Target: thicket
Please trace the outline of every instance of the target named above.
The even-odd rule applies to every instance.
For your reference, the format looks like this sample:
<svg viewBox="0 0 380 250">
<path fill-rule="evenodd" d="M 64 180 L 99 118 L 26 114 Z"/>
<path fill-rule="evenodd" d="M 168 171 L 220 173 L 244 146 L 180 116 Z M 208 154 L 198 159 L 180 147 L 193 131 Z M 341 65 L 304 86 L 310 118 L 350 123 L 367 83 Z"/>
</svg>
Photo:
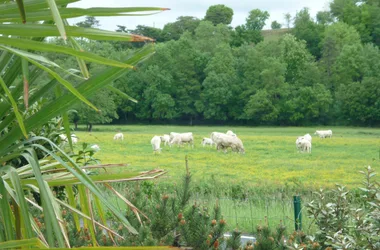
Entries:
<svg viewBox="0 0 380 250">
<path fill-rule="evenodd" d="M 130 32 L 155 38 L 157 42 L 155 55 L 147 60 L 134 71 L 117 80 L 114 85 L 136 99 L 138 103 L 121 100 L 110 92 L 98 93 L 91 99 L 103 107 L 102 114 L 89 113 L 83 104 L 77 107 L 78 113 L 73 115 L 73 121 L 86 124 L 139 122 L 150 123 L 165 123 L 194 124 L 219 123 L 261 125 L 310 125 L 315 124 L 376 126 L 380 125 L 380 62 L 379 1 L 345 1 L 333 0 L 330 5 L 331 10 L 318 12 L 315 18 L 311 17 L 307 9 L 303 9 L 294 17 L 286 16 L 289 22 L 293 21 L 293 27 L 284 35 L 276 39 L 265 40 L 261 31 L 269 16 L 268 12 L 256 9 L 249 12 L 245 24 L 234 28 L 229 26 L 232 10 L 224 5 L 210 6 L 204 21 L 193 17 L 179 17 L 176 22 L 168 24 L 162 29 L 139 25 L 135 30 L 127 30 L 125 26 L 119 25 L 118 32 Z M 119 42 L 91 42 L 83 39 L 82 46 L 116 59 L 120 53 L 128 53 L 142 46 L 143 42 L 132 45 Z M 85 22 L 78 23 L 79 26 L 96 26 L 96 20 L 89 19 Z M 96 72 L 96 68 L 90 67 L 90 71 Z"/>
</svg>

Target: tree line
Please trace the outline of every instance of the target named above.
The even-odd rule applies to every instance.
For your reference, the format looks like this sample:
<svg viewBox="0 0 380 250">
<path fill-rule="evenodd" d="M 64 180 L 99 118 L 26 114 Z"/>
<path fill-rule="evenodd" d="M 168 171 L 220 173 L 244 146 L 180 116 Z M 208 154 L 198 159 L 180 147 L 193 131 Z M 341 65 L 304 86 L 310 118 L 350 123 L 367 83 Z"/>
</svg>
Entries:
<svg viewBox="0 0 380 250">
<path fill-rule="evenodd" d="M 151 37 L 156 39 L 156 53 L 135 70 L 130 72 L 112 84 L 136 99 L 138 103 L 121 100 L 111 92 L 98 93 L 92 100 L 105 111 L 101 114 L 90 114 L 83 104 L 75 108 L 78 112 L 73 115 L 73 120 L 80 123 L 107 123 L 111 122 L 126 123 L 137 121 L 155 123 L 183 123 L 190 124 L 219 123 L 265 125 L 346 125 L 379 126 L 380 119 L 380 0 L 357 1 L 353 0 L 333 0 L 330 5 L 330 11 L 318 12 L 315 18 L 311 17 L 307 8 L 303 9 L 294 16 L 286 15 L 286 34 L 274 39 L 265 39 L 262 32 L 270 13 L 257 9 L 250 11 L 245 24 L 232 28 L 230 24 L 233 16 L 233 9 L 223 5 L 216 5 L 209 8 L 203 20 L 187 16 L 179 17 L 176 22 L 169 23 L 162 29 L 138 25 L 135 30 L 128 30 L 125 26 L 119 25 L 117 32 L 128 32 Z M 144 45 L 144 43 L 133 44 L 83 41 L 100 50 L 107 50 L 105 54 L 119 56 Z M 96 26 L 96 19 L 87 17 L 86 21 L 77 25 Z M 271 25 L 274 33 L 282 26 L 275 20 Z"/>
</svg>

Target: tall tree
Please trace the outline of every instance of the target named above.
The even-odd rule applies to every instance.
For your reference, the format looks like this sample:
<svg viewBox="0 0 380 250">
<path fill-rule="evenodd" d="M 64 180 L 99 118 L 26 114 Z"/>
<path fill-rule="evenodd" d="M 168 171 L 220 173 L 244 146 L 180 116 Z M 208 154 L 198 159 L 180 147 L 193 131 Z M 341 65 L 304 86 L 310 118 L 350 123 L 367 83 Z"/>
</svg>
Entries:
<svg viewBox="0 0 380 250">
<path fill-rule="evenodd" d="M 319 11 L 316 16 L 317 23 L 321 25 L 328 25 L 334 22 L 334 19 L 331 12 L 329 11 Z"/>
<path fill-rule="evenodd" d="M 252 42 L 257 44 L 263 40 L 263 37 L 261 31 L 265 25 L 266 21 L 269 17 L 269 13 L 266 11 L 262 11 L 258 9 L 254 9 L 249 12 L 249 16 L 247 17 L 245 26 L 246 32 L 246 38 L 248 42 Z"/>
<path fill-rule="evenodd" d="M 294 22 L 294 26 L 292 30 L 292 34 L 294 34 L 298 39 L 305 40 L 307 45 L 308 50 L 315 56 L 319 58 L 321 55 L 319 44 L 322 38 L 324 27 L 317 24 L 311 17 L 307 8 L 305 8 L 295 14 Z"/>
<path fill-rule="evenodd" d="M 340 84 L 334 80 L 334 67 L 336 60 L 340 54 L 344 46 L 359 45 L 360 47 L 360 37 L 357 31 L 353 27 L 341 22 L 338 22 L 326 28 L 324 38 L 321 42 L 322 52 L 321 65 L 325 79 L 326 84 L 332 92 L 335 92 L 336 84 Z"/>
<path fill-rule="evenodd" d="M 163 29 L 162 34 L 163 32 L 163 37 L 165 41 L 176 40 L 178 40 L 181 36 L 181 35 L 187 31 L 193 34 L 201 21 L 197 18 L 192 16 L 179 16 L 175 22 L 166 24 Z"/>
<path fill-rule="evenodd" d="M 118 118 L 116 111 L 117 108 L 115 104 L 113 94 L 106 90 L 102 90 L 94 95 L 90 99 L 100 110 L 98 113 L 86 105 L 82 103 L 77 105 L 75 108 L 78 112 L 73 114 L 73 120 L 77 120 L 79 123 L 86 124 L 88 128 L 88 131 L 92 132 L 92 128 L 94 124 L 105 124 L 109 123 L 114 119 Z"/>
<path fill-rule="evenodd" d="M 286 26 L 289 30 L 292 22 L 292 18 L 290 13 L 286 13 L 285 15 L 284 13 L 284 17 L 286 22 Z"/>
<path fill-rule="evenodd" d="M 206 13 L 204 20 L 212 22 L 215 25 L 222 24 L 229 25 L 231 22 L 234 14 L 232 9 L 222 4 L 217 4 L 219 5 L 214 5 L 209 7 Z"/>
<path fill-rule="evenodd" d="M 236 74 L 234 68 L 235 61 L 231 49 L 228 44 L 222 44 L 217 47 L 215 55 L 211 60 L 205 69 L 206 77 L 202 84 L 203 88 L 201 95 L 202 102 L 197 104 L 198 111 L 203 112 L 205 119 L 226 120 L 231 117 L 229 113 L 230 105 L 234 105 L 231 101 L 234 95 L 231 87 L 236 83 Z"/>
</svg>

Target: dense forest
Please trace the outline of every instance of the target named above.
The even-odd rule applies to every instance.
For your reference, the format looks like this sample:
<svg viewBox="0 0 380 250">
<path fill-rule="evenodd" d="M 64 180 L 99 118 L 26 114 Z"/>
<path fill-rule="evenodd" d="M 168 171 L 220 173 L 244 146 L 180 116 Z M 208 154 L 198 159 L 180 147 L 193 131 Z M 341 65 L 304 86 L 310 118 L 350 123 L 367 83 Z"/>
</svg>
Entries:
<svg viewBox="0 0 380 250">
<path fill-rule="evenodd" d="M 129 30 L 123 25 L 118 25 L 117 31 L 134 33 L 154 38 L 156 42 L 156 53 L 137 68 L 113 83 L 114 86 L 136 99 L 137 103 L 122 99 L 112 91 L 102 91 L 92 98 L 93 103 L 102 109 L 102 113 L 96 113 L 82 104 L 76 107 L 77 112 L 72 113 L 72 118 L 75 123 L 93 124 L 108 123 L 120 123 L 127 124 L 132 122 L 192 124 L 287 125 L 347 125 L 380 126 L 380 0 L 333 0 L 330 5 L 330 11 L 320 11 L 314 19 L 306 8 L 297 12 L 296 16 L 285 15 L 286 23 L 283 28 L 279 21 L 271 22 L 272 31 L 262 31 L 271 13 L 257 9 L 249 11 L 245 24 L 234 28 L 230 26 L 233 16 L 233 9 L 223 5 L 210 6 L 203 20 L 188 16 L 178 17 L 176 22 L 166 24 L 163 29 L 138 25 L 135 30 Z M 83 39 L 81 43 L 87 50 L 96 50 L 100 55 L 120 59 L 131 51 L 141 48 L 145 43 L 96 42 Z M 98 27 L 98 21 L 91 16 L 76 25 L 86 27 Z M 61 58 L 55 58 L 59 63 L 72 66 L 76 64 Z M 95 74 L 99 66 L 89 64 L 91 73 Z"/>
</svg>

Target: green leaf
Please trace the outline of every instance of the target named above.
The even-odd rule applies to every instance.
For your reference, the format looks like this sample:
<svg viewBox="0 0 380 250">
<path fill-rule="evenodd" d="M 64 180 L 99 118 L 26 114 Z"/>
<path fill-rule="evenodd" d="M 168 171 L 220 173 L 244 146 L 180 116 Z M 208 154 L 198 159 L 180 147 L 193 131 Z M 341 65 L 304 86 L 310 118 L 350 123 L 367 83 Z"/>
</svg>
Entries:
<svg viewBox="0 0 380 250">
<path fill-rule="evenodd" d="M 126 41 L 133 42 L 154 41 L 154 39 L 142 36 L 119 32 L 104 30 L 93 28 L 87 28 L 72 26 L 66 26 L 67 36 L 78 37 L 84 37 L 89 39 L 98 40 L 107 40 Z M 54 36 L 52 37 L 60 36 L 60 34 L 54 25 L 46 24 L 0 24 L 0 34 L 7 35 L 17 36 L 22 37 L 45 37 Z M 1 22 L 1 15 L 0 20 Z"/>
<path fill-rule="evenodd" d="M 77 206 L 75 199 L 75 196 L 73 190 L 73 186 L 69 185 L 71 186 L 65 186 L 66 193 L 68 197 L 69 205 L 74 208 L 78 207 Z M 73 217 L 75 226 L 78 232 L 80 229 L 80 223 L 79 218 L 77 213 L 73 213 Z"/>
<path fill-rule="evenodd" d="M 15 215 L 16 217 L 19 216 L 21 217 L 22 226 L 23 228 L 22 232 L 24 233 L 24 238 L 28 238 L 26 239 L 32 238 L 34 234 L 30 223 L 30 215 L 28 210 L 28 206 L 25 199 L 24 192 L 24 191 L 21 185 L 20 179 L 15 169 L 11 168 L 10 173 L 10 179 L 12 184 L 15 191 L 16 197 L 17 206 L 19 206 L 20 210 L 20 215 Z"/>
<path fill-rule="evenodd" d="M 17 120 L 20 128 L 25 138 L 29 138 L 28 137 L 24 123 L 22 116 L 19 111 L 18 108 L 17 104 L 8 88 L 7 87 L 1 76 L 0 77 L 0 84 L 7 96 L 11 103 Z"/>
<path fill-rule="evenodd" d="M 42 10 L 48 8 L 48 5 L 45 0 L 24 0 L 24 6 L 28 11 L 29 12 L 37 10 Z M 15 2 L 12 2 L 8 3 L 0 4 L 0 14 L 15 14 L 19 12 L 19 10 L 18 6 Z M 75 2 L 77 2 L 80 0 L 56 0 L 56 4 L 58 5 L 62 5 Z"/>
<path fill-rule="evenodd" d="M 137 100 L 131 97 L 125 93 L 114 87 L 110 85 L 106 87 L 108 88 L 108 89 L 124 98 L 125 99 L 133 102 L 135 103 L 139 102 Z"/>
<path fill-rule="evenodd" d="M 133 68 L 133 66 L 120 62 L 110 59 L 99 56 L 98 55 L 81 50 L 81 51 L 77 50 L 67 47 L 60 46 L 48 43 L 43 43 L 30 40 L 0 37 L 0 44 L 11 46 L 26 50 L 34 50 L 47 52 L 60 53 L 71 55 L 88 61 L 106 65 L 124 68 Z M 38 60 L 53 66 L 58 67 L 58 65 L 54 64 L 50 61 L 43 57 L 33 54 L 30 55 L 36 60 Z"/>
<path fill-rule="evenodd" d="M 53 17 L 54 22 L 55 22 L 59 32 L 62 38 L 65 40 L 67 39 L 66 31 L 65 30 L 65 26 L 62 20 L 60 13 L 56 4 L 55 0 L 45 0 L 47 1 L 50 8 L 51 13 Z"/>
<path fill-rule="evenodd" d="M 4 180 L 0 177 L 0 194 L 2 198 L 0 200 L 0 206 L 2 217 L 1 216 L 2 225 L 4 226 L 5 236 L 6 241 L 10 241 L 15 239 L 15 235 L 13 230 L 12 219 L 14 219 L 8 200 L 8 194 L 5 188 L 4 184 Z"/>
<path fill-rule="evenodd" d="M 101 8 L 98 7 L 94 8 L 90 8 L 86 9 L 80 8 L 59 8 L 60 18 L 71 18 L 85 16 L 143 16 L 156 14 L 169 9 L 168 8 L 150 7 L 135 7 L 105 8 Z M 51 20 L 51 11 L 45 10 L 38 11 L 28 12 L 28 21 L 34 21 Z M 0 22 L 17 22 L 19 19 L 19 14 L 11 13 L 9 14 L 5 13 L 0 16 Z M 140 14 L 130 14 L 130 13 L 138 12 Z M 146 14 L 142 14 L 141 12 L 151 12 Z"/>
<path fill-rule="evenodd" d="M 80 206 L 83 213 L 89 216 L 90 216 L 91 220 L 86 220 L 88 219 L 83 220 L 84 226 L 85 228 L 89 228 L 93 246 L 97 246 L 98 244 L 95 237 L 95 229 L 93 221 L 94 221 L 93 212 L 91 206 L 91 197 L 89 194 L 88 190 L 82 185 L 78 185 L 78 189 L 80 202 Z"/>
<path fill-rule="evenodd" d="M 47 72 L 63 85 L 72 93 L 79 99 L 97 111 L 99 110 L 81 94 L 71 83 L 64 79 L 58 74 L 50 69 L 37 62 L 37 60 L 39 60 L 54 66 L 59 67 L 59 66 L 43 57 L 27 52 L 0 45 L 0 48 L 2 48 L 6 50 L 16 54 L 32 63 L 33 64 Z"/>
<path fill-rule="evenodd" d="M 29 69 L 27 60 L 23 59 L 22 60 L 22 67 L 23 77 L 24 93 L 23 98 L 24 96 L 24 104 L 26 109 L 28 109 L 29 103 L 28 105 L 29 97 Z"/>
<path fill-rule="evenodd" d="M 55 237 L 57 240 L 58 246 L 64 247 L 65 245 L 62 233 L 65 232 L 61 230 L 58 222 L 54 207 L 54 203 L 51 199 L 53 194 L 49 195 L 51 192 L 50 188 L 46 185 L 41 173 L 39 163 L 34 159 L 38 159 L 35 154 L 34 150 L 30 149 L 28 154 L 25 153 L 21 155 L 28 161 L 33 170 L 33 173 L 38 184 L 39 190 L 41 197 L 45 217 L 43 218 L 49 223 L 46 223 L 47 229 L 48 227 L 52 234 L 54 232 Z M 49 245 L 51 245 L 50 241 L 51 242 L 55 242 L 51 233 L 50 240 L 48 236 Z"/>
<path fill-rule="evenodd" d="M 35 247 L 40 249 L 42 248 L 46 248 L 46 246 L 37 238 L 29 238 L 31 239 L 14 240 L 12 241 L 0 242 L 0 249 L 14 249 L 30 247 Z"/>
<path fill-rule="evenodd" d="M 18 6 L 18 10 L 19 9 L 22 21 L 22 23 L 26 23 L 26 17 L 24 5 L 23 0 L 16 0 Z"/>
<path fill-rule="evenodd" d="M 84 60 L 78 57 L 76 57 L 78 64 L 82 74 L 85 79 L 89 79 L 90 77 L 90 75 L 88 69 Z M 79 51 L 83 51 L 83 50 L 76 40 L 72 37 L 69 37 L 69 42 L 73 48 Z"/>
</svg>

